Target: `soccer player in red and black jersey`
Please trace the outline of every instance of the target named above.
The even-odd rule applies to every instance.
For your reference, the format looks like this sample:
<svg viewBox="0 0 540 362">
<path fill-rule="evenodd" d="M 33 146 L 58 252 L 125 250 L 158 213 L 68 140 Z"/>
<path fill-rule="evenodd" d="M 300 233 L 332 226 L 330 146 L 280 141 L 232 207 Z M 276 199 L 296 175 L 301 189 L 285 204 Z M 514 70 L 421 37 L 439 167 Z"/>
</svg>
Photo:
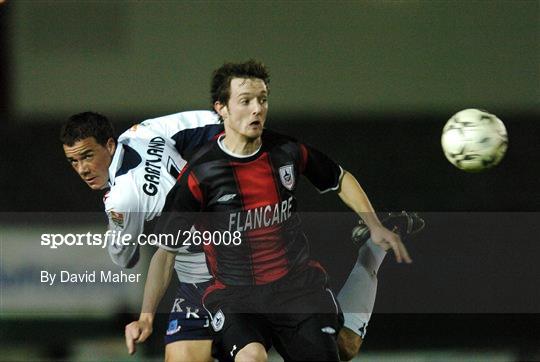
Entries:
<svg viewBox="0 0 540 362">
<path fill-rule="evenodd" d="M 392 248 L 398 261 L 411 261 L 398 235 L 387 229 L 380 223 L 366 195 L 354 177 L 321 152 L 288 137 L 264 130 L 268 107 L 268 73 L 263 64 L 254 61 L 238 64 L 227 63 L 213 73 L 212 92 L 214 108 L 224 122 L 225 134 L 215 141 L 204 146 L 194 154 L 167 198 L 164 215 L 158 223 L 161 233 L 188 229 L 194 224 L 213 235 L 221 233 L 221 241 L 227 233 L 241 233 L 239 245 L 223 244 L 214 237 L 203 247 L 215 282 L 205 293 L 203 301 L 212 316 L 212 325 L 217 334 L 214 344 L 214 356 L 222 360 L 251 361 L 267 361 L 267 349 L 273 345 L 285 360 L 339 360 L 336 339 L 341 326 L 340 313 L 332 293 L 326 284 L 326 274 L 319 264 L 310 260 L 308 243 L 300 227 L 300 221 L 297 215 L 295 193 L 299 177 L 303 175 L 322 192 L 334 190 L 347 205 L 361 216 L 370 229 L 372 241 L 385 249 Z M 183 245 L 165 244 L 161 247 L 173 250 Z"/>
</svg>

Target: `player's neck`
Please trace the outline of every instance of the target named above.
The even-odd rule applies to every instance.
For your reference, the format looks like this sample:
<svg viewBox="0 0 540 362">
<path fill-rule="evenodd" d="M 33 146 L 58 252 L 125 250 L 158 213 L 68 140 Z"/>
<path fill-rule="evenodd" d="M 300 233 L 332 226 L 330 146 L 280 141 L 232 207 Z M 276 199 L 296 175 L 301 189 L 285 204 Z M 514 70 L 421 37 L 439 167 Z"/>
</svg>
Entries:
<svg viewBox="0 0 540 362">
<path fill-rule="evenodd" d="M 223 139 L 223 145 L 229 152 L 240 155 L 250 155 L 256 152 L 261 146 L 262 142 L 261 137 L 254 139 L 250 139 L 241 135 L 236 134 L 232 133 L 226 133 Z"/>
</svg>

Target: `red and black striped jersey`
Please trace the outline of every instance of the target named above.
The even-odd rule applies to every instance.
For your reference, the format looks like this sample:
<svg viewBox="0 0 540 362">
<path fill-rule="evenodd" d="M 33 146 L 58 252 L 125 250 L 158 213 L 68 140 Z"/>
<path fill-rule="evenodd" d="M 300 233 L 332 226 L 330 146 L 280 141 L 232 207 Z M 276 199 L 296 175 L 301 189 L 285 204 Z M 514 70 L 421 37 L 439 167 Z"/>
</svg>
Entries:
<svg viewBox="0 0 540 362">
<path fill-rule="evenodd" d="M 218 283 L 228 286 L 240 286 L 265 284 L 279 279 L 292 270 L 301 269 L 309 263 L 309 245 L 300 225 L 300 220 L 296 212 L 296 192 L 299 176 L 304 175 L 321 192 L 338 189 L 342 168 L 324 154 L 309 146 L 273 132 L 264 130 L 261 148 L 254 154 L 244 157 L 233 155 L 224 148 L 221 138 L 202 147 L 191 159 L 168 196 L 164 209 L 166 213 L 160 223 L 160 232 L 173 232 L 178 229 L 188 229 L 193 224 L 200 230 L 241 234 L 239 245 L 217 243 L 213 240 L 203 247 L 210 270 Z M 179 245 L 164 244 L 163 247 L 173 249 Z"/>
</svg>

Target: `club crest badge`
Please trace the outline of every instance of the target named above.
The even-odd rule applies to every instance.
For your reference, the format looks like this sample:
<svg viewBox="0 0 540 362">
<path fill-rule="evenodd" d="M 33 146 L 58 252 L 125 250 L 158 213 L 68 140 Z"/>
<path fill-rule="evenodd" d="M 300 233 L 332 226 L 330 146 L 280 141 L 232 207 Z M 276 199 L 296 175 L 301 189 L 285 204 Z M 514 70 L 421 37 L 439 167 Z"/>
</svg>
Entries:
<svg viewBox="0 0 540 362">
<path fill-rule="evenodd" d="M 225 321 L 225 317 L 222 311 L 220 309 L 213 317 L 211 323 L 214 330 L 216 332 L 220 331 L 223 327 Z"/>
<path fill-rule="evenodd" d="M 169 323 L 168 330 L 167 328 L 166 334 L 168 335 L 172 335 L 176 333 L 181 330 L 181 325 L 178 324 L 178 320 L 171 320 Z"/>
<path fill-rule="evenodd" d="M 279 168 L 279 171 L 280 179 L 284 187 L 285 187 L 289 190 L 292 190 L 294 186 L 295 182 L 294 171 L 293 166 L 291 163 L 290 165 L 286 165 Z"/>
<path fill-rule="evenodd" d="M 111 210 L 109 213 L 110 219 L 114 225 L 120 228 L 123 228 L 124 226 L 124 214 L 120 212 L 116 212 Z"/>
</svg>

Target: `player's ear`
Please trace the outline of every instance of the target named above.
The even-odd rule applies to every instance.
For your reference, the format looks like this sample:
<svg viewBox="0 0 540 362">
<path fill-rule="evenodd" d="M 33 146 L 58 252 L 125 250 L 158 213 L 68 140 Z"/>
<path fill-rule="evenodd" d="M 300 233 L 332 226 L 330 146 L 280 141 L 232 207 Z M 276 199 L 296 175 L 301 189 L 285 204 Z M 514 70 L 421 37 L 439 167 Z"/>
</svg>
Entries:
<svg viewBox="0 0 540 362">
<path fill-rule="evenodd" d="M 105 146 L 108 152 L 111 156 L 114 154 L 116 148 L 116 144 L 113 138 L 109 138 Z"/>
<path fill-rule="evenodd" d="M 225 119 L 225 115 L 227 112 L 227 108 L 226 104 L 221 103 L 220 101 L 216 101 L 214 104 L 214 109 L 221 117 L 221 118 Z"/>
</svg>

